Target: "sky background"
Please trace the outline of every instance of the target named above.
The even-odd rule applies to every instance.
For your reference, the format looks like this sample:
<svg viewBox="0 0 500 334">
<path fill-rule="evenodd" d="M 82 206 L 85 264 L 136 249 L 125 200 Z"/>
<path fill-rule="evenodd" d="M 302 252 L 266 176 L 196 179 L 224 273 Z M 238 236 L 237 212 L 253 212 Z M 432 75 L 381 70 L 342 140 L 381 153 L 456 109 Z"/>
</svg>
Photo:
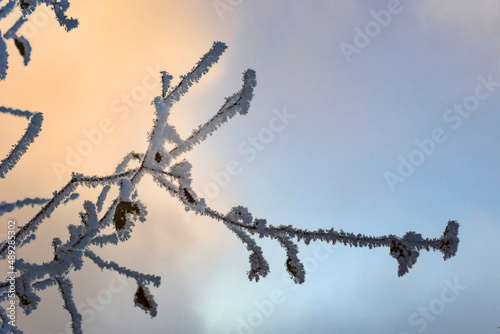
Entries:
<svg viewBox="0 0 500 334">
<path fill-rule="evenodd" d="M 500 227 L 499 124 L 500 87 L 496 87 L 460 124 L 446 120 L 447 110 L 473 96 L 483 77 L 500 83 L 500 3 L 492 1 L 402 1 L 385 26 L 375 24 L 373 13 L 390 8 L 390 1 L 162 1 L 124 1 L 117 3 L 73 0 L 68 13 L 80 21 L 80 27 L 66 34 L 49 10 L 41 7 L 32 15 L 24 32 L 33 49 L 31 62 L 25 68 L 12 40 L 8 40 L 9 68 L 6 80 L 0 83 L 0 105 L 44 113 L 43 131 L 17 165 L 0 183 L 0 200 L 13 201 L 27 197 L 48 197 L 71 177 L 56 166 L 90 175 L 109 175 L 129 150 L 144 151 L 154 112 L 149 102 L 160 93 L 159 71 L 166 70 L 176 78 L 188 72 L 215 41 L 223 41 L 230 47 L 209 73 L 171 111 L 171 121 L 183 136 L 213 115 L 227 97 L 240 88 L 243 70 L 255 69 L 258 83 L 248 116 L 237 116 L 185 157 L 193 164 L 194 185 L 212 208 L 225 213 L 238 204 L 247 206 L 254 215 L 274 225 L 287 224 L 306 229 L 330 228 L 376 236 L 414 231 L 430 238 L 441 236 L 449 219 L 460 222 L 458 255 L 444 262 L 441 253 L 422 251 L 416 264 L 405 277 L 397 277 L 397 264 L 386 247 L 375 250 L 301 243 L 299 256 L 306 266 L 306 282 L 297 288 L 286 275 L 284 250 L 275 242 L 258 239 L 271 266 L 271 274 L 257 283 L 247 281 L 248 252 L 237 238 L 218 222 L 185 213 L 181 204 L 144 177 L 138 191 L 149 212 L 147 223 L 138 225 L 127 243 L 94 250 L 103 258 L 135 270 L 163 276 L 160 288 L 150 288 L 158 304 L 158 316 L 153 319 L 132 304 L 136 286 L 132 280 L 117 281 L 114 275 L 87 261 L 81 271 L 72 273 L 76 303 L 87 311 L 83 325 L 86 333 L 449 333 L 498 333 L 500 324 L 500 270 L 498 264 Z M 18 256 L 34 262 L 52 260 L 52 237 L 68 238 L 67 225 L 77 223 L 84 199 L 95 199 L 99 191 L 80 189 L 80 198 L 59 209 L 39 228 L 36 241 L 18 251 Z M 69 316 L 55 287 L 43 291 L 38 309 L 28 317 L 19 315 L 18 326 L 27 333 L 64 333 Z M 391 188 L 386 178 L 387 172 L 397 174 L 401 159 L 418 155 L 416 141 L 430 140 L 435 129 L 441 129 L 445 137 L 413 172 Z M 0 124 L 0 152 L 6 153 L 26 129 L 26 121 L 2 114 Z M 68 152 L 83 147 L 87 133 L 100 129 L 103 120 L 111 129 L 77 160 L 68 162 Z M 379 26 L 366 45 L 347 58 L 340 45 L 356 46 L 356 36 L 370 26 Z M 39 208 L 26 208 L 1 216 L 0 232 L 5 232 L 10 217 L 24 225 Z M 268 140 L 270 121 L 284 111 L 295 117 Z M 226 170 L 232 160 L 240 167 L 227 183 L 215 187 L 214 175 Z M 253 155 L 241 151 L 251 147 L 250 138 L 260 136 L 262 148 Z M 0 23 L 0 29 L 5 32 L 20 14 L 16 11 Z"/>
</svg>

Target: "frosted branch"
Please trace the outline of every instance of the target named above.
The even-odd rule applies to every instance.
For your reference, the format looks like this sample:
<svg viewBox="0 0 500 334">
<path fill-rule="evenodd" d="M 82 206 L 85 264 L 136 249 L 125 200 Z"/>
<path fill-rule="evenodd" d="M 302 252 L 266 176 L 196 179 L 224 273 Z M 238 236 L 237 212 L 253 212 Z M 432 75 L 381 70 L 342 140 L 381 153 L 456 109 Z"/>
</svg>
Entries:
<svg viewBox="0 0 500 334">
<path fill-rule="evenodd" d="M 16 5 L 20 7 L 22 15 L 5 34 L 0 33 L 0 80 L 5 79 L 8 67 L 8 54 L 4 39 L 13 39 L 15 45 L 23 59 L 25 67 L 29 63 L 31 54 L 31 46 L 28 40 L 23 36 L 19 36 L 17 33 L 21 26 L 26 22 L 29 15 L 31 15 L 40 4 L 44 4 L 52 8 L 60 25 L 64 27 L 68 32 L 78 26 L 78 20 L 67 16 L 66 12 L 69 7 L 69 0 L 8 0 L 7 4 L 0 8 L 0 21 L 8 16 L 16 6 Z"/>
<path fill-rule="evenodd" d="M 142 155 L 138 154 L 134 152 L 130 152 L 125 156 L 120 164 L 116 167 L 115 172 L 114 174 L 118 174 L 124 172 L 126 169 L 131 160 L 134 159 L 142 160 Z M 105 185 L 98 198 L 97 203 L 97 209 L 99 213 L 102 209 L 104 202 L 111 187 L 110 185 Z"/>
<path fill-rule="evenodd" d="M 78 20 L 73 18 L 66 15 L 66 12 L 70 5 L 68 0 L 60 0 L 56 2 L 52 2 L 54 12 L 59 23 L 68 32 L 77 27 L 79 23 Z"/>
<path fill-rule="evenodd" d="M 175 158 L 184 153 L 190 150 L 197 144 L 205 140 L 209 136 L 213 134 L 219 127 L 237 114 L 245 115 L 248 111 L 253 94 L 253 91 L 256 85 L 256 73 L 252 70 L 248 70 L 244 73 L 243 80 L 243 86 L 240 91 L 227 98 L 224 104 L 214 116 L 207 122 L 201 125 L 197 129 L 193 131 L 192 135 L 185 140 L 183 145 L 175 148 L 170 151 L 170 154 Z"/>
<path fill-rule="evenodd" d="M 0 9 L 0 20 L 5 18 L 14 8 L 16 3 L 16 0 L 9 0 L 7 4 L 1 8 Z"/>
<path fill-rule="evenodd" d="M 5 79 L 7 73 L 8 67 L 8 58 L 7 45 L 6 45 L 4 37 L 3 38 L 2 33 L 0 30 L 0 81 Z"/>
<path fill-rule="evenodd" d="M 140 273 L 120 266 L 116 263 L 112 261 L 105 261 L 90 250 L 85 250 L 85 256 L 92 260 L 95 263 L 102 269 L 115 270 L 115 271 L 128 277 L 142 282 L 153 283 L 157 287 L 161 284 L 161 277 L 153 275 L 145 274 Z"/>
<path fill-rule="evenodd" d="M 0 306 L 0 318 L 2 322 L 0 329 L 0 334 L 22 334 L 24 333 L 15 326 L 10 325 L 9 322 L 11 321 L 8 317 L 6 312 L 4 308 Z"/>
<path fill-rule="evenodd" d="M 154 317 L 157 313 L 157 303 L 146 285 L 151 283 L 156 287 L 160 285 L 161 277 L 149 274 L 143 274 L 121 266 L 113 261 L 105 261 L 88 248 L 92 245 L 103 246 L 128 241 L 137 221 L 146 222 L 147 207 L 141 202 L 136 188 L 144 175 L 150 174 L 158 185 L 180 201 L 186 209 L 222 223 L 241 240 L 249 252 L 250 267 L 247 278 L 257 281 L 270 273 L 269 265 L 255 238 L 267 238 L 277 241 L 286 251 L 285 268 L 295 283 L 302 284 L 305 280 L 305 269 L 299 258 L 298 242 L 303 241 L 307 246 L 312 240 L 334 244 L 338 243 L 356 247 L 388 247 L 390 255 L 398 261 L 398 276 L 406 274 L 416 262 L 421 250 L 437 250 L 442 252 L 445 261 L 457 253 L 459 241 L 458 234 L 459 224 L 455 221 L 449 221 L 441 238 L 428 239 L 415 232 L 408 232 L 402 237 L 391 235 L 376 237 L 327 229 L 310 230 L 296 228 L 290 225 L 269 225 L 266 220 L 255 218 L 245 206 L 235 206 L 225 215 L 207 206 L 204 199 L 198 196 L 192 187 L 192 166 L 187 160 L 175 161 L 178 157 L 206 139 L 238 113 L 244 115 L 248 112 L 256 83 L 255 71 L 247 70 L 243 76 L 243 86 L 239 91 L 227 98 L 217 113 L 207 122 L 202 124 L 187 139 L 182 140 L 168 119 L 170 108 L 216 63 L 226 47 L 224 43 L 216 42 L 211 49 L 181 81 L 176 87 L 170 88 L 172 77 L 166 72 L 161 72 L 162 88 L 159 95 L 154 101 L 156 116 L 149 137 L 145 153 L 129 152 L 117 166 L 114 173 L 106 176 L 86 176 L 75 173 L 65 186 L 48 199 L 36 198 L 10 203 L 0 202 L 0 214 L 28 205 L 44 205 L 36 215 L 15 233 L 16 247 L 21 247 L 35 238 L 38 227 L 49 218 L 56 208 L 77 196 L 75 192 L 78 186 L 103 187 L 95 203 L 87 200 L 83 204 L 83 210 L 79 215 L 79 225 L 68 224 L 69 237 L 66 242 L 53 238 L 54 260 L 38 264 L 25 262 L 22 258 L 16 261 L 16 269 L 20 276 L 16 280 L 15 292 L 25 313 L 29 313 L 36 309 L 41 298 L 35 293 L 57 284 L 64 302 L 64 307 L 71 315 L 74 333 L 82 333 L 81 323 L 82 319 L 76 308 L 72 294 L 72 286 L 68 273 L 82 269 L 84 255 L 102 269 L 113 270 L 136 281 L 138 286 L 134 298 L 135 305 Z M 0 107 L 0 112 L 28 119 L 30 123 L 25 134 L 0 165 L 0 177 L 13 168 L 39 132 L 42 121 L 42 114 Z M 66 17 L 67 0 L 53 3 L 59 20 L 68 28 L 74 22 Z M 118 195 L 104 211 L 104 203 L 111 187 L 118 187 Z M 6 298 L 9 282 L 0 282 L 0 301 Z M 0 260 L 7 256 L 8 243 L 4 242 L 0 246 Z M 1 331 L 7 330 L 4 310 L 0 308 L 0 317 L 3 321 Z M 169 153 L 165 148 L 166 141 L 176 145 Z M 128 165 L 134 159 L 138 161 L 138 167 L 132 168 Z M 103 230 L 111 225 L 113 232 L 104 234 Z M 0 10 L 0 19 L 3 10 L 8 11 L 9 3 Z M 26 7 L 25 15 L 35 8 Z M 0 38 L 0 56 L 2 42 Z"/>
<path fill-rule="evenodd" d="M 220 42 L 214 42 L 212 48 L 206 53 L 189 73 L 181 77 L 181 81 L 176 87 L 171 90 L 165 98 L 165 100 L 168 105 L 172 105 L 176 102 L 179 101 L 182 96 L 187 93 L 190 87 L 195 83 L 197 83 L 204 74 L 208 73 L 209 69 L 216 63 L 217 63 L 220 57 L 227 47 L 224 43 Z"/>
<path fill-rule="evenodd" d="M 64 307 L 70 314 L 72 322 L 72 328 L 74 334 L 83 334 L 82 327 L 82 316 L 78 311 L 73 299 L 72 290 L 72 284 L 70 280 L 61 278 L 56 278 L 57 283 L 61 294 L 64 301 Z"/>
<path fill-rule="evenodd" d="M 8 171 L 9 171 L 16 165 L 23 154 L 27 151 L 29 146 L 35 139 L 38 135 L 41 130 L 41 126 L 43 121 L 43 115 L 40 113 L 33 113 L 26 111 L 22 111 L 4 107 L 0 107 L 0 112 L 6 113 L 17 116 L 22 116 L 27 117 L 30 121 L 26 130 L 24 134 L 14 147 L 12 148 L 7 157 L 2 160 L 0 164 L 0 178 L 4 178 Z"/>
<path fill-rule="evenodd" d="M 36 205 L 42 205 L 50 201 L 50 199 L 44 198 L 27 198 L 23 200 L 17 200 L 19 201 L 9 203 L 4 201 L 0 202 L 0 216 L 4 214 L 12 211 L 17 208 L 21 208 L 30 204 L 32 208 Z M 63 204 L 67 203 L 68 201 L 77 199 L 80 195 L 78 193 L 74 193 L 64 200 Z"/>
</svg>

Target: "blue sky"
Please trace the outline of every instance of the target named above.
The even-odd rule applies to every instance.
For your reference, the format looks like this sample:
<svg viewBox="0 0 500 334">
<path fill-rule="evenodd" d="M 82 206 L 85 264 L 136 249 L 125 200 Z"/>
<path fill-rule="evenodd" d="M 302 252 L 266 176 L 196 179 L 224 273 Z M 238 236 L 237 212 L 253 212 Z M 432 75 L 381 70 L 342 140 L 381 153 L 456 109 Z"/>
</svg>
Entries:
<svg viewBox="0 0 500 334">
<path fill-rule="evenodd" d="M 47 196 L 66 182 L 68 176 L 54 173 L 54 162 L 65 163 L 67 146 L 75 150 L 85 137 L 81 130 L 98 128 L 102 118 L 111 119 L 115 127 L 74 169 L 87 174 L 109 174 L 123 154 L 133 149 L 143 151 L 153 112 L 149 103 L 160 91 L 150 88 L 122 120 L 112 103 L 135 90 L 156 66 L 177 76 L 186 73 L 216 40 L 224 41 L 230 47 L 217 65 L 172 111 L 172 120 L 183 136 L 212 115 L 229 95 L 241 87 L 241 73 L 248 68 L 256 70 L 258 83 L 248 116 L 235 118 L 186 157 L 193 163 L 194 186 L 203 192 L 209 205 L 224 213 L 233 206 L 246 205 L 254 215 L 274 225 L 289 224 L 306 229 L 333 228 L 370 235 L 421 233 L 425 237 L 440 237 L 449 219 L 460 221 L 460 245 L 456 256 L 444 262 L 440 253 L 422 251 L 413 269 L 403 277 L 397 278 L 397 264 L 386 248 L 373 250 L 319 244 L 301 245 L 299 255 L 307 267 L 306 282 L 297 288 L 285 275 L 285 252 L 274 242 L 258 239 L 271 266 L 271 275 L 257 283 L 247 281 L 248 253 L 239 240 L 217 222 L 184 213 L 178 203 L 146 179 L 140 189 L 150 217 L 126 244 L 96 250 L 100 255 L 135 269 L 163 276 L 161 287 L 151 289 L 159 305 L 157 318 L 151 319 L 131 303 L 135 287 L 130 282 L 105 305 L 101 305 L 83 329 L 93 333 L 171 332 L 176 333 L 496 333 L 500 325 L 497 256 L 499 252 L 500 210 L 498 133 L 500 87 L 493 84 L 490 92 L 483 81 L 500 82 L 499 4 L 484 0 L 472 3 L 451 1 L 391 2 L 351 1 L 347 4 L 325 1 L 310 3 L 291 1 L 194 1 L 184 4 L 154 1 L 118 7 L 94 1 L 72 3 L 70 14 L 80 19 L 80 28 L 66 34 L 51 17 L 32 39 L 32 63 L 24 69 L 13 45 L 9 45 L 11 67 L 6 80 L 0 84 L 1 105 L 45 112 L 45 127 L 39 139 L 8 178 L 0 182 L 2 199 L 13 200 L 28 196 Z M 43 293 L 39 310 L 18 322 L 28 332 L 61 333 L 68 319 L 55 288 Z M 34 244 L 26 248 L 25 256 L 40 260 L 50 257 L 50 241 L 54 234 L 66 236 L 65 227 L 82 207 L 78 200 L 57 212 Z M 103 296 L 114 276 L 89 264 L 73 275 L 77 301 L 92 310 L 87 298 Z M 368 44 L 347 60 L 340 44 L 355 45 L 357 30 L 377 25 L 372 12 L 397 8 L 384 28 L 380 25 Z M 424 160 L 391 188 L 386 178 L 388 172 L 398 175 L 400 158 L 409 161 L 411 156 Z M 477 90 L 489 96 L 479 102 L 454 130 L 454 104 L 472 103 Z M 0 125 L 3 152 L 19 134 L 24 124 L 10 119 Z M 240 169 L 215 191 L 206 191 L 232 160 Z M 436 129 L 441 129 L 441 140 L 425 155 L 415 142 L 430 142 Z M 279 113 L 291 115 L 278 131 L 268 132 Z M 36 211 L 29 208 L 13 215 L 21 222 L 30 218 Z M 253 154 L 241 152 L 251 148 L 252 137 L 259 141 Z M 227 11 L 218 13 L 214 6 L 225 2 Z M 95 196 L 97 192 L 83 190 L 81 198 Z M 19 91 L 33 92 L 29 99 Z"/>
</svg>

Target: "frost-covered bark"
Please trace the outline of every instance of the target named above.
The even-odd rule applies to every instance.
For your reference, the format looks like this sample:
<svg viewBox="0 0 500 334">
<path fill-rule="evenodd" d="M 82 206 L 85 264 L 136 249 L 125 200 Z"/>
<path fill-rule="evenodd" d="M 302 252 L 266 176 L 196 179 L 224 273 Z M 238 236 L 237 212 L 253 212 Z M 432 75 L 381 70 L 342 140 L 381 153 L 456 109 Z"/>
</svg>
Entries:
<svg viewBox="0 0 500 334">
<path fill-rule="evenodd" d="M 18 34 L 19 29 L 27 21 L 27 17 L 34 12 L 39 5 L 45 5 L 52 8 L 59 23 L 66 31 L 70 31 L 78 26 L 78 20 L 67 16 L 66 12 L 70 5 L 69 0 L 9 0 L 5 1 L 0 1 L 0 5 L 4 5 L 0 9 L 0 21 L 9 15 L 16 8 L 20 10 L 21 15 L 11 28 L 4 34 L 0 33 L 0 80 L 4 79 L 6 75 L 8 67 L 8 52 L 5 44 L 5 40 L 12 39 L 18 51 L 23 58 L 24 66 L 29 63 L 31 55 L 31 46 L 28 40 L 23 36 Z"/>
<path fill-rule="evenodd" d="M 123 242 L 129 239 L 136 222 L 146 222 L 147 211 L 145 205 L 140 201 L 137 187 L 143 176 L 150 174 L 159 186 L 178 199 L 186 209 L 221 222 L 240 239 L 249 252 L 249 264 L 248 279 L 257 281 L 270 273 L 269 265 L 260 246 L 256 243 L 256 238 L 269 238 L 277 241 L 285 250 L 285 269 L 296 284 L 304 283 L 306 275 L 304 267 L 299 258 L 298 242 L 302 241 L 307 245 L 312 241 L 316 241 L 360 247 L 389 247 L 389 254 L 398 261 L 398 277 L 406 274 L 416 262 L 421 250 L 440 250 L 445 260 L 455 255 L 458 247 L 458 222 L 449 221 L 441 238 L 423 238 L 421 234 L 409 232 L 402 237 L 391 235 L 376 237 L 350 233 L 333 229 L 320 229 L 312 231 L 287 225 L 271 225 L 264 219 L 255 218 L 245 206 L 234 206 L 226 215 L 213 209 L 191 188 L 191 164 L 182 158 L 183 154 L 191 150 L 237 114 L 244 115 L 248 112 L 256 84 L 256 73 L 250 69 L 243 72 L 243 83 L 241 89 L 225 99 L 221 107 L 212 118 L 195 129 L 189 137 L 183 140 L 168 120 L 170 109 L 217 61 L 226 48 L 225 44 L 217 41 L 189 73 L 182 77 L 178 85 L 171 87 L 172 76 L 161 71 L 162 91 L 154 100 L 155 117 L 145 153 L 130 152 L 121 160 L 113 174 L 105 176 L 86 176 L 74 173 L 68 183 L 49 200 L 37 199 L 28 199 L 14 203 L 0 203 L 0 214 L 28 204 L 44 204 L 41 210 L 16 233 L 15 244 L 20 247 L 34 239 L 38 227 L 47 220 L 57 207 L 75 197 L 75 191 L 80 187 L 103 188 L 95 202 L 85 200 L 78 224 L 68 226 L 70 237 L 65 243 L 58 238 L 53 239 L 54 259 L 38 265 L 18 259 L 15 267 L 19 274 L 15 292 L 26 315 L 36 308 L 41 299 L 36 292 L 55 285 L 59 288 L 65 308 L 71 315 L 73 333 L 82 333 L 81 317 L 75 305 L 68 273 L 82 269 L 84 256 L 89 259 L 102 269 L 112 270 L 137 282 L 137 289 L 133 299 L 134 304 L 154 317 L 157 313 L 157 305 L 147 285 L 160 286 L 161 278 L 154 275 L 141 273 L 121 266 L 115 262 L 102 259 L 90 248 Z M 2 163 L 4 174 L 13 167 L 34 137 L 34 128 L 18 144 Z M 104 204 L 111 187 L 118 187 L 119 194 L 104 211 Z M 3 112 L 34 119 L 35 114 L 3 108 Z M 0 301 L 7 299 L 8 281 L 0 283 Z M 0 317 L 3 322 L 2 330 L 12 330 L 5 319 L 5 311 L 0 306 Z M 6 259 L 8 244 L 4 242 L 0 247 L 0 259 Z M 165 147 L 165 142 L 176 145 L 169 152 Z M 104 228 L 112 226 L 113 233 L 104 234 Z M 38 131 L 40 123 L 36 123 Z"/>
<path fill-rule="evenodd" d="M 33 113 L 28 111 L 23 111 L 15 109 L 0 107 L 0 113 L 3 113 L 26 118 L 30 121 L 26 130 L 23 136 L 11 150 L 9 154 L 0 163 L 0 178 L 4 178 L 8 171 L 9 171 L 16 165 L 23 154 L 27 151 L 28 147 L 35 139 L 39 134 L 43 120 L 43 115 L 37 112 Z"/>
<path fill-rule="evenodd" d="M 30 204 L 32 208 L 36 205 L 42 205 L 50 201 L 50 199 L 44 198 L 27 198 L 25 199 L 10 203 L 4 201 L 0 202 L 0 216 L 4 214 L 12 211 L 16 208 L 21 208 Z M 73 200 L 79 197 L 79 193 L 74 193 L 65 200 L 64 204 L 70 200 Z"/>
</svg>

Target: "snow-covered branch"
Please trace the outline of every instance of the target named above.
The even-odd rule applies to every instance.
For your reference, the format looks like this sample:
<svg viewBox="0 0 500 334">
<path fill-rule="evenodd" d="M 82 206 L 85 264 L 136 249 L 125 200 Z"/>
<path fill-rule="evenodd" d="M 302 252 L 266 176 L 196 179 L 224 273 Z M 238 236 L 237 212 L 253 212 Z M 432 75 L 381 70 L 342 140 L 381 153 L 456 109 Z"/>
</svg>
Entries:
<svg viewBox="0 0 500 334">
<path fill-rule="evenodd" d="M 49 199 L 45 198 L 27 198 L 23 200 L 17 200 L 19 201 L 9 203 L 4 201 L 0 202 L 0 216 L 4 214 L 12 211 L 16 208 L 21 208 L 30 204 L 32 208 L 36 205 L 41 205 L 46 203 L 50 201 Z M 64 204 L 68 202 L 68 201 L 77 199 L 80 195 L 77 193 L 73 193 L 62 203 Z"/>
<path fill-rule="evenodd" d="M 157 305 L 147 285 L 160 286 L 161 277 L 145 274 L 120 266 L 116 262 L 104 260 L 90 248 L 96 246 L 115 245 L 128 240 L 137 222 L 146 222 L 147 207 L 140 201 L 137 186 L 144 175 L 148 174 L 172 196 L 180 200 L 185 209 L 222 223 L 240 239 L 249 252 L 250 269 L 247 274 L 250 280 L 266 277 L 271 270 L 256 239 L 267 238 L 277 241 L 286 251 L 285 269 L 296 284 L 305 282 L 306 271 L 299 257 L 298 243 L 302 241 L 307 245 L 312 241 L 342 244 L 357 247 L 388 247 L 390 255 L 398 261 L 398 275 L 403 276 L 415 264 L 421 250 L 440 250 L 445 260 L 455 256 L 459 245 L 458 232 L 459 224 L 455 221 L 449 221 L 441 238 L 423 238 L 421 234 L 410 232 L 401 237 L 393 235 L 375 237 L 328 229 L 309 230 L 297 228 L 291 225 L 269 225 L 265 219 L 255 218 L 245 206 L 234 206 L 227 214 L 223 214 L 210 207 L 192 188 L 192 165 L 186 160 L 179 160 L 180 156 L 211 135 L 222 125 L 238 114 L 244 115 L 248 112 L 256 84 L 256 73 L 249 69 L 244 72 L 242 89 L 227 98 L 215 115 L 196 129 L 186 139 L 182 139 L 173 125 L 169 123 L 170 108 L 216 63 L 226 47 L 224 43 L 216 42 L 189 73 L 182 77 L 178 85 L 171 88 L 172 77 L 166 72 L 161 72 L 162 88 L 159 96 L 154 99 L 155 117 L 144 153 L 131 152 L 124 157 L 112 174 L 104 176 L 86 176 L 74 173 L 71 179 L 49 199 L 29 199 L 12 203 L 0 202 L 0 214 L 25 205 L 43 205 L 39 212 L 15 234 L 16 247 L 21 247 L 35 238 L 37 230 L 61 204 L 76 198 L 75 191 L 81 186 L 93 188 L 102 187 L 101 193 L 95 201 L 84 201 L 78 224 L 68 226 L 69 238 L 65 243 L 57 237 L 53 239 L 54 259 L 40 264 L 29 263 L 20 259 L 15 263 L 18 274 L 15 292 L 26 315 L 36 308 L 41 298 L 35 293 L 57 284 L 64 303 L 64 307 L 70 314 L 73 326 L 73 333 L 82 333 L 81 316 L 75 306 L 69 273 L 82 269 L 85 256 L 101 268 L 114 271 L 136 281 L 138 289 L 133 297 L 134 304 L 154 317 L 157 313 Z M 31 119 L 27 132 L 0 166 L 0 176 L 5 175 L 16 163 L 39 132 L 42 118 L 41 114 L 5 108 L 0 108 L 2 112 Z M 66 18 L 67 1 L 61 1 L 54 5 L 58 19 L 71 28 L 71 20 Z M 112 186 L 120 191 L 105 210 L 104 204 Z M 9 282 L 0 282 L 0 301 L 6 298 Z M 0 245 L 0 259 L 5 259 L 8 253 L 7 242 Z M 3 330 L 12 330 L 6 325 L 5 310 L 0 308 Z M 167 142 L 177 146 L 168 152 L 165 147 Z M 104 233 L 104 229 L 110 225 L 113 231 Z M 136 164 L 130 168 L 133 159 Z"/>
<path fill-rule="evenodd" d="M 8 67 L 8 54 L 5 40 L 12 39 L 18 51 L 23 58 L 24 66 L 28 65 L 31 55 L 31 46 L 28 40 L 24 36 L 17 34 L 22 25 L 27 22 L 27 17 L 35 11 L 38 6 L 43 4 L 52 9 L 58 22 L 67 32 L 77 27 L 79 23 L 78 20 L 68 16 L 66 13 L 70 5 L 69 0 L 8 0 L 6 4 L 0 8 L 0 21 L 8 16 L 16 7 L 21 11 L 21 16 L 5 34 L 0 33 L 0 80 L 5 79 Z"/>
<path fill-rule="evenodd" d="M 69 312 L 71 316 L 73 333 L 78 334 L 83 334 L 82 327 L 82 316 L 78 311 L 73 298 L 72 291 L 73 286 L 71 282 L 68 278 L 56 278 L 57 283 L 61 294 L 64 301 L 64 308 Z"/>
<path fill-rule="evenodd" d="M 18 142 L 13 147 L 7 156 L 0 163 L 0 178 L 4 178 L 8 171 L 10 171 L 18 162 L 22 155 L 26 153 L 30 144 L 34 142 L 35 139 L 39 134 L 43 120 L 43 115 L 37 112 L 33 113 L 28 111 L 23 111 L 10 108 L 0 107 L 0 112 L 3 113 L 26 118 L 30 121 L 24 134 Z"/>
</svg>

